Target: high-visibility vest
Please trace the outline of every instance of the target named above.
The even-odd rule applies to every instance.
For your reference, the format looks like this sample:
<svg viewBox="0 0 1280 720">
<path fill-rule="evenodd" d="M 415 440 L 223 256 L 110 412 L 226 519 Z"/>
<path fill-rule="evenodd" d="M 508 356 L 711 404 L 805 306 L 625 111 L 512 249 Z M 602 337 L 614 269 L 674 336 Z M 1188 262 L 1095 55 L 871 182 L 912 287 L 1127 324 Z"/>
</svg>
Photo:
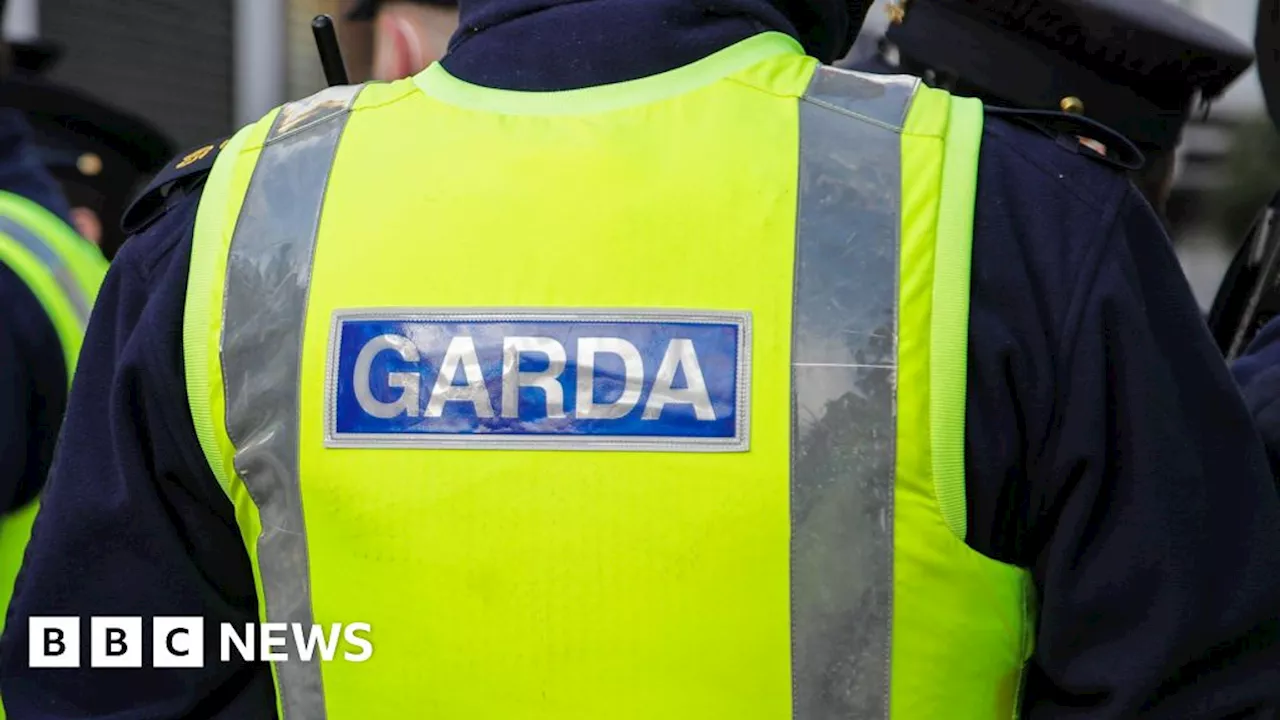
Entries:
<svg viewBox="0 0 1280 720">
<path fill-rule="evenodd" d="M 79 236 L 60 219 L 39 205 L 18 195 L 0 192 L 0 262 L 25 282 L 52 322 L 62 348 L 69 384 L 73 375 L 91 308 L 107 268 L 107 262 L 98 249 Z M 4 626 L 4 617 L 38 509 L 38 499 L 0 517 L 0 632 Z"/>
<path fill-rule="evenodd" d="M 821 66 L 788 37 L 768 32 L 665 75 L 568 92 L 528 93 L 474 87 L 436 65 L 407 81 L 330 89 L 281 109 L 235 135 L 215 164 L 198 212 L 185 318 L 185 362 L 192 416 L 209 464 L 232 502 L 257 579 L 262 622 L 315 626 L 345 651 L 306 654 L 290 639 L 273 669 L 282 718 L 627 719 L 1007 718 L 1013 716 L 1033 628 L 1028 573 L 986 558 L 965 545 L 964 431 L 970 246 L 983 106 L 901 77 L 872 77 Z M 356 622 L 369 624 L 370 657 L 345 635 Z"/>
</svg>

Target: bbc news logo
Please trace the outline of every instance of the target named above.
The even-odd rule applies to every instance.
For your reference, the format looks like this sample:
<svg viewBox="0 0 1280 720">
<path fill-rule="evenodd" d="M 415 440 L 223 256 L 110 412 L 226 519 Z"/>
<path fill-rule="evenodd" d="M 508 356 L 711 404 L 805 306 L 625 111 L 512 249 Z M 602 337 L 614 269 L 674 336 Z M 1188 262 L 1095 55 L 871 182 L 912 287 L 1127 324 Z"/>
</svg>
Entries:
<svg viewBox="0 0 1280 720">
<path fill-rule="evenodd" d="M 219 629 L 219 658 L 221 662 L 244 661 L 299 662 L 344 660 L 350 662 L 365 662 L 372 656 L 371 627 L 366 623 L 320 625 L 296 623 L 233 624 L 223 623 Z M 96 668 L 142 668 L 145 641 L 142 617 L 91 617 L 89 625 L 89 666 Z M 154 617 L 151 624 L 151 668 L 202 668 L 206 663 L 205 621 L 198 617 Z M 29 666 L 33 668 L 81 668 L 82 620 L 78 617 L 30 617 L 29 622 Z"/>
</svg>

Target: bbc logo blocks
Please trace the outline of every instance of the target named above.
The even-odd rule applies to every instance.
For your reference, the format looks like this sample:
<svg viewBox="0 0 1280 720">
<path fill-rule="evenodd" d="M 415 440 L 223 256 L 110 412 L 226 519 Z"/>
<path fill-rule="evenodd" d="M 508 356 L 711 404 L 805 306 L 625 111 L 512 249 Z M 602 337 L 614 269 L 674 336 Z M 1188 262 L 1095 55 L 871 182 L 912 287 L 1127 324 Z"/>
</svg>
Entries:
<svg viewBox="0 0 1280 720">
<path fill-rule="evenodd" d="M 75 668 L 84 666 L 82 654 L 88 648 L 88 667 L 103 668 L 154 668 L 202 668 L 207 659 L 206 652 L 217 648 L 219 662 L 301 662 L 322 661 L 366 662 L 373 655 L 372 628 L 365 622 L 320 624 L 306 623 L 221 624 L 217 635 L 206 647 L 204 619 L 197 617 L 157 617 L 151 619 L 146 629 L 141 617 L 92 617 L 88 619 L 88 638 L 83 637 L 84 619 L 72 617 L 30 617 L 29 622 L 29 665 L 33 668 Z"/>
<path fill-rule="evenodd" d="M 200 617 L 156 617 L 153 621 L 152 640 L 153 656 L 152 665 L 156 667 L 177 668 L 198 668 L 203 666 L 204 658 L 204 623 Z"/>
<path fill-rule="evenodd" d="M 29 665 L 33 668 L 74 668 L 80 666 L 80 619 L 76 617 L 31 617 L 29 625 Z"/>
<path fill-rule="evenodd" d="M 142 667 L 141 643 L 142 627 L 141 618 L 113 617 L 93 617 L 91 621 L 91 645 L 90 666 L 95 667 Z"/>
<path fill-rule="evenodd" d="M 94 617 L 89 619 L 89 667 L 141 668 L 143 664 L 143 648 L 145 639 L 141 617 Z M 198 617 L 158 617 L 153 619 L 151 631 L 151 666 L 163 668 L 198 668 L 204 665 L 204 620 Z M 29 665 L 33 668 L 73 668 L 81 666 L 82 620 L 76 617 L 31 617 L 29 624 Z"/>
</svg>

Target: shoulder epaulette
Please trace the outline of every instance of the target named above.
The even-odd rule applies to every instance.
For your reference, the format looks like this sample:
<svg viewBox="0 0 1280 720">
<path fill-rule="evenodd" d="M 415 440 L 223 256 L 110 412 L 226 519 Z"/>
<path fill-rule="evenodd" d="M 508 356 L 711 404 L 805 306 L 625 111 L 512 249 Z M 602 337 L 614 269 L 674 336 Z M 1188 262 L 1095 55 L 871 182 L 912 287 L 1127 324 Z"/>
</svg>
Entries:
<svg viewBox="0 0 1280 720">
<path fill-rule="evenodd" d="M 230 139 L 229 137 L 193 149 L 176 157 L 167 164 L 136 197 L 124 213 L 121 222 L 122 229 L 128 234 L 133 234 L 143 229 L 168 210 L 168 200 L 176 189 L 190 188 L 202 183 L 213 167 L 217 157 Z"/>
<path fill-rule="evenodd" d="M 1124 170 L 1140 170 L 1146 163 L 1146 158 L 1140 149 L 1124 135 L 1093 119 L 1077 114 L 1046 110 L 988 106 L 984 109 L 988 115 L 996 116 L 1035 128 L 1056 141 L 1066 150 L 1088 157 Z M 1105 152 L 1100 152 L 1084 139 L 1098 143 L 1105 147 Z"/>
</svg>

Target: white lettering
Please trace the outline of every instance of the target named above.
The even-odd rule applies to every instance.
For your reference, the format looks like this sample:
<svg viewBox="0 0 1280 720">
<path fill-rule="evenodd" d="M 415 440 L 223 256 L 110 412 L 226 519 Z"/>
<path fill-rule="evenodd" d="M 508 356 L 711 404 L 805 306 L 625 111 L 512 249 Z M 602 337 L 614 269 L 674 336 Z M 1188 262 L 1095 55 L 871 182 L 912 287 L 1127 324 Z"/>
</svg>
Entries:
<svg viewBox="0 0 1280 720">
<path fill-rule="evenodd" d="M 231 646 L 235 645 L 242 660 L 251 662 L 255 661 L 255 625 L 247 622 L 244 627 L 244 635 L 242 636 L 237 633 L 234 625 L 225 622 L 221 626 L 220 635 L 220 655 L 222 663 L 231 662 Z"/>
<path fill-rule="evenodd" d="M 566 352 L 564 347 L 554 339 L 543 337 L 508 337 L 504 339 L 502 417 L 510 419 L 520 416 L 519 399 L 519 390 L 524 387 L 538 388 L 543 391 L 547 418 L 564 418 L 564 390 L 559 378 L 566 366 Z M 523 372 L 519 371 L 522 354 L 539 353 L 548 357 L 548 367 L 542 371 Z"/>
<path fill-rule="evenodd" d="M 274 648 L 282 648 L 287 644 L 288 623 L 265 623 L 261 625 L 260 644 L 260 659 L 264 661 L 279 662 L 289 660 L 287 652 L 275 652 Z"/>
<path fill-rule="evenodd" d="M 403 361 L 416 363 L 420 358 L 416 346 L 407 338 L 398 335 L 384 334 L 369 341 L 361 350 L 355 362 L 353 383 L 357 401 L 364 412 L 373 417 L 383 419 L 393 418 L 403 413 L 413 418 L 419 414 L 420 378 L 417 372 L 393 372 L 388 374 L 388 386 L 402 390 L 398 399 L 390 403 L 381 402 L 374 397 L 370 383 L 370 372 L 373 360 L 379 353 L 389 350 L 396 352 Z"/>
<path fill-rule="evenodd" d="M 322 625 L 312 625 L 308 628 L 300 623 L 294 623 L 292 628 L 295 642 L 298 648 L 300 660 L 305 662 L 311 660 L 317 646 L 319 647 L 321 658 L 325 661 L 331 661 L 337 649 L 339 637 L 342 632 L 342 627 L 339 623 L 331 625 L 326 642 Z M 304 638 L 304 629 L 310 630 Z"/>
<path fill-rule="evenodd" d="M 344 652 L 344 659 L 353 662 L 364 662 L 372 656 L 373 648 L 370 640 L 357 634 L 361 632 L 371 634 L 371 626 L 366 623 L 352 623 L 345 626 L 344 635 L 347 644 L 361 648 L 360 653 Z"/>
<path fill-rule="evenodd" d="M 687 404 L 693 406 L 695 417 L 700 421 L 714 421 L 716 417 L 692 340 L 679 338 L 671 341 L 661 363 L 651 392 L 642 416 L 644 420 L 658 420 L 667 404 Z M 677 370 L 683 368 L 687 387 L 683 389 L 672 388 Z"/>
<path fill-rule="evenodd" d="M 426 412 L 426 417 L 441 417 L 446 402 L 467 402 L 472 404 L 478 418 L 493 418 L 494 414 L 489 394 L 485 385 L 473 338 L 467 336 L 460 336 L 452 339 L 447 350 L 429 400 Z M 459 365 L 462 366 L 467 384 L 463 386 L 453 385 Z"/>
<path fill-rule="evenodd" d="M 576 401 L 576 417 L 580 419 L 616 419 L 624 417 L 633 410 L 639 400 L 643 386 L 643 361 L 637 348 L 628 341 L 618 338 L 582 338 L 578 340 L 577 361 L 578 375 Z M 624 389 L 620 397 L 612 403 L 597 404 L 594 400 L 596 365 L 596 355 L 606 353 L 616 355 L 623 360 L 625 375 Z"/>
</svg>

